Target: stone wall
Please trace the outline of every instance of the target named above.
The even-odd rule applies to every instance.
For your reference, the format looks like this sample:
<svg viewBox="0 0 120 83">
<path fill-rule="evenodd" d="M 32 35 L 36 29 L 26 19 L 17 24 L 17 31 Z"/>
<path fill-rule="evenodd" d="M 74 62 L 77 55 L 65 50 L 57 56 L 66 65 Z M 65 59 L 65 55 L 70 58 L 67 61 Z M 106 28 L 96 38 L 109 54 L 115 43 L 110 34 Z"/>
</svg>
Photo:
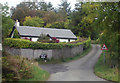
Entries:
<svg viewBox="0 0 120 83">
<path fill-rule="evenodd" d="M 41 54 L 47 54 L 47 56 L 50 60 L 52 58 L 56 59 L 69 57 L 73 57 L 77 55 L 78 53 L 82 53 L 83 51 L 83 45 L 82 45 L 75 47 L 71 48 L 69 47 L 65 47 L 61 49 L 55 49 L 45 50 L 39 49 L 35 50 L 31 49 L 24 49 L 10 48 L 6 48 L 6 51 L 12 55 L 16 55 L 23 56 L 30 59 L 35 59 L 39 58 Z"/>
</svg>

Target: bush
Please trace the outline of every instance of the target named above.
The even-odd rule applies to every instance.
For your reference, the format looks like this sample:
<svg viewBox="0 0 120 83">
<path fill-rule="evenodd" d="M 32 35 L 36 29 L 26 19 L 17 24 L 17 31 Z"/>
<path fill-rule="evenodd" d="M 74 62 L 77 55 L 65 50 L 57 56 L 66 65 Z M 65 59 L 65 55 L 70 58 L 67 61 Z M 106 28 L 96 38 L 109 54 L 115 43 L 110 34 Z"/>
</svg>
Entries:
<svg viewBox="0 0 120 83">
<path fill-rule="evenodd" d="M 3 82 L 8 81 L 17 81 L 24 78 L 25 79 L 27 79 L 32 78 L 33 74 L 32 71 L 33 73 L 33 67 L 32 66 L 34 65 L 31 64 L 32 62 L 22 57 L 18 56 L 11 56 L 7 54 L 7 56 L 6 57 L 2 57 L 2 80 Z M 6 56 L 6 53 L 3 53 L 3 56 L 5 54 Z"/>
<path fill-rule="evenodd" d="M 84 51 L 85 50 L 90 47 L 91 41 L 90 36 L 89 39 L 85 41 L 84 40 L 83 46 Z"/>
<path fill-rule="evenodd" d="M 46 41 L 50 39 L 49 37 L 43 34 L 41 34 L 38 39 L 37 41 L 41 42 L 42 40 L 46 40 Z"/>
<path fill-rule="evenodd" d="M 2 81 L 3 83 L 7 83 L 9 81 L 21 81 L 19 82 L 23 81 L 21 82 L 26 81 L 46 81 L 48 79 L 49 75 L 49 73 L 47 71 L 43 70 L 38 66 L 38 62 L 36 62 L 33 60 L 29 60 L 26 58 L 24 58 L 20 56 L 14 56 L 10 55 L 7 53 L 3 52 L 4 57 L 2 57 Z"/>
<path fill-rule="evenodd" d="M 36 42 L 32 42 L 28 40 L 20 39 L 10 38 L 6 38 L 3 43 L 3 46 L 5 46 L 17 48 L 24 48 L 39 49 L 59 49 L 65 47 L 70 47 L 70 48 L 84 44 L 82 45 L 84 45 L 84 49 L 90 48 L 89 47 L 91 43 L 91 39 L 90 38 L 87 40 L 82 42 L 72 43 L 46 43 Z"/>
<path fill-rule="evenodd" d="M 37 42 L 48 43 L 55 43 L 55 41 L 53 40 L 40 40 Z"/>
</svg>

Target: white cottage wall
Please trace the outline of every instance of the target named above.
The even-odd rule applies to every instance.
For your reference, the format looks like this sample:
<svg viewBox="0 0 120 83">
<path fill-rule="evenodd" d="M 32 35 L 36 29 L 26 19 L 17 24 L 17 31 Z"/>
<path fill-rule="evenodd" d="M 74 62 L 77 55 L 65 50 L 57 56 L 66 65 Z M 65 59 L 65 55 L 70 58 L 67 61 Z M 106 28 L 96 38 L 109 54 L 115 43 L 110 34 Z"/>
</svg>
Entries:
<svg viewBox="0 0 120 83">
<path fill-rule="evenodd" d="M 68 39 L 59 39 L 60 42 L 68 42 Z M 70 39 L 70 42 L 75 41 L 75 40 Z"/>
<path fill-rule="evenodd" d="M 39 39 L 37 38 L 32 38 L 32 41 L 35 42 Z"/>
</svg>

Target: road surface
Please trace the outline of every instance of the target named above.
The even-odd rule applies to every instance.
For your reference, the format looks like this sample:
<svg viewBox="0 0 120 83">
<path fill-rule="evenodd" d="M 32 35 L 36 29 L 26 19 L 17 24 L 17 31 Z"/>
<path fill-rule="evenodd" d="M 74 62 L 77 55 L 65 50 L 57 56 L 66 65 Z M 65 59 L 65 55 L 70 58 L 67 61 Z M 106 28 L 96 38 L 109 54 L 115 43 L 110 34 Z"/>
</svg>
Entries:
<svg viewBox="0 0 120 83">
<path fill-rule="evenodd" d="M 46 70 L 51 73 L 51 75 L 49 79 L 47 80 L 50 81 L 105 81 L 105 80 L 98 77 L 94 74 L 94 66 L 98 59 L 101 53 L 100 46 L 98 45 L 92 45 L 92 49 L 91 52 L 90 52 L 85 56 L 77 60 L 70 62 L 62 64 L 50 64 L 40 65 L 40 67 L 44 69 L 45 70 Z"/>
</svg>

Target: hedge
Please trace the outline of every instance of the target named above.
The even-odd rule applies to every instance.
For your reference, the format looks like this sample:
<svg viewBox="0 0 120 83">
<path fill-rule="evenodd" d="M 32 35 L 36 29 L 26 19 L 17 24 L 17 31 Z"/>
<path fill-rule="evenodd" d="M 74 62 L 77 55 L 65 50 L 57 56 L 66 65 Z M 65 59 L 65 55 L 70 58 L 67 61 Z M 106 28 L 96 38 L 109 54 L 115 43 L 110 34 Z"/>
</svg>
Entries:
<svg viewBox="0 0 120 83">
<path fill-rule="evenodd" d="M 3 42 L 3 46 L 5 46 L 17 48 L 24 48 L 39 49 L 59 49 L 65 47 L 72 47 L 70 48 L 81 45 L 83 44 L 84 48 L 85 49 L 89 47 L 91 43 L 91 39 L 90 38 L 87 40 L 82 42 L 76 43 L 48 43 L 34 42 L 28 40 L 22 39 L 10 38 L 6 38 Z"/>
</svg>

